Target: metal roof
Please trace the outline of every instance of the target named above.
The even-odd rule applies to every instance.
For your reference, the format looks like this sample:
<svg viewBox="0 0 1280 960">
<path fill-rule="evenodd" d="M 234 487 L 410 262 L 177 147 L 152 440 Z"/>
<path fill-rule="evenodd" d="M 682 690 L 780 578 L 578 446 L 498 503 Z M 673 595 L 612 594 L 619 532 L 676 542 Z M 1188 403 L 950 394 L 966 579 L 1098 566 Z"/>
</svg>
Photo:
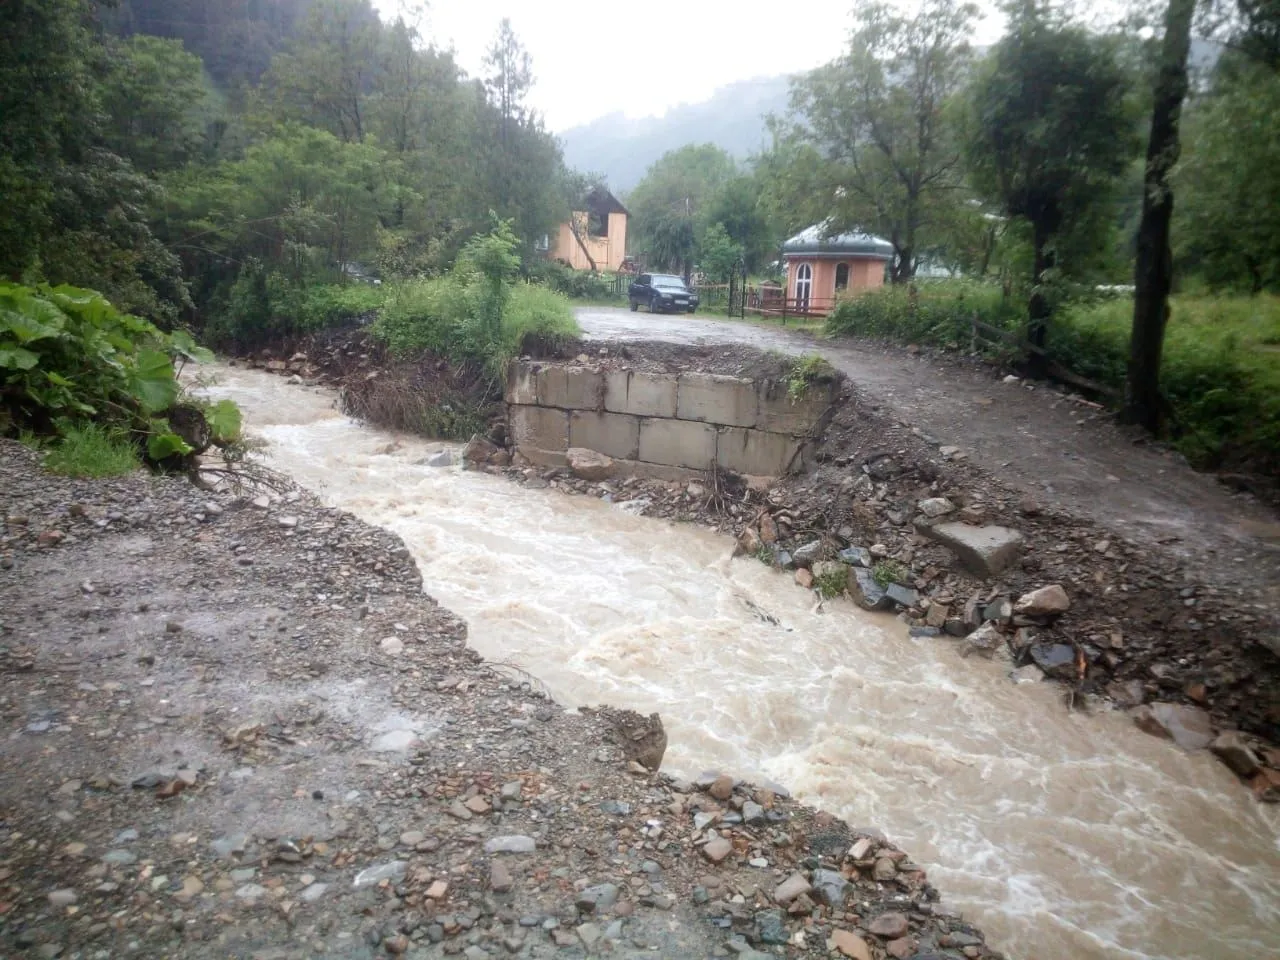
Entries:
<svg viewBox="0 0 1280 960">
<path fill-rule="evenodd" d="M 816 255 L 848 255 L 887 260 L 893 259 L 893 245 L 880 237 L 859 232 L 850 232 L 828 236 L 829 225 L 825 222 L 810 227 L 784 242 L 782 248 L 783 256 Z"/>
</svg>

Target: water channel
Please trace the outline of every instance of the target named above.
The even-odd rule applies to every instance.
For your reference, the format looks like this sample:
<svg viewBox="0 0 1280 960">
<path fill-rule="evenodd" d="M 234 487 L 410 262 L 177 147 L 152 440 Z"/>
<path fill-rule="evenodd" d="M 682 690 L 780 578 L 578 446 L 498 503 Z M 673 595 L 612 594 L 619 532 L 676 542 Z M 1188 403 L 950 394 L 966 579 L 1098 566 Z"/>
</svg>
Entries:
<svg viewBox="0 0 1280 960">
<path fill-rule="evenodd" d="M 981 926 L 992 943 L 1018 960 L 1108 958 L 1249 960 L 1280 955 L 1280 810 L 1259 806 L 1217 761 L 1143 734 L 1121 715 L 1068 714 L 1053 684 L 1013 685 L 999 665 L 959 657 L 949 643 L 909 637 L 896 619 L 864 613 L 845 601 L 819 607 L 812 595 L 750 558 L 731 559 L 732 541 L 702 530 L 641 517 L 599 500 L 519 487 L 502 478 L 418 463 L 443 444 L 373 430 L 338 414 L 333 393 L 242 368 L 218 367 L 212 393 L 240 403 L 250 431 L 267 440 L 269 462 L 330 503 L 401 536 L 414 554 L 429 593 L 468 621 L 471 644 L 484 655 L 521 664 L 567 705 L 607 703 L 661 713 L 671 741 L 663 769 L 687 775 L 711 768 L 770 779 L 858 826 L 877 826 L 924 865 L 950 905 Z"/>
</svg>

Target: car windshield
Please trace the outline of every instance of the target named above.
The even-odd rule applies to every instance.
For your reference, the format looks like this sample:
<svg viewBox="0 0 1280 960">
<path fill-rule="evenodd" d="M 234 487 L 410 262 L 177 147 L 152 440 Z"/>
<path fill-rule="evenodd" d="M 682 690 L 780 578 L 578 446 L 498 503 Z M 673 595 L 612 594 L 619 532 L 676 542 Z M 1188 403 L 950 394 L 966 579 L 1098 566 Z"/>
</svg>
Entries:
<svg viewBox="0 0 1280 960">
<path fill-rule="evenodd" d="M 652 282 L 652 286 L 663 288 L 673 288 L 682 290 L 686 288 L 683 281 L 679 276 L 654 275 Z"/>
</svg>

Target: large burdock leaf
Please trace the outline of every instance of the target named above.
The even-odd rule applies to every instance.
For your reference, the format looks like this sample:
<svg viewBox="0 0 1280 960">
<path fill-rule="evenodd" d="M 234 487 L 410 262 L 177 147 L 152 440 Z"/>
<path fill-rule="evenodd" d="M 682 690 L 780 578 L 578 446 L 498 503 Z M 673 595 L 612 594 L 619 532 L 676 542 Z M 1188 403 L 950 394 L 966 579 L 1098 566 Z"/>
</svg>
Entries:
<svg viewBox="0 0 1280 960">
<path fill-rule="evenodd" d="M 179 394 L 179 386 L 174 376 L 172 362 L 166 353 L 156 350 L 141 350 L 131 380 L 132 393 L 148 413 L 154 413 L 166 410 L 173 404 Z"/>
</svg>

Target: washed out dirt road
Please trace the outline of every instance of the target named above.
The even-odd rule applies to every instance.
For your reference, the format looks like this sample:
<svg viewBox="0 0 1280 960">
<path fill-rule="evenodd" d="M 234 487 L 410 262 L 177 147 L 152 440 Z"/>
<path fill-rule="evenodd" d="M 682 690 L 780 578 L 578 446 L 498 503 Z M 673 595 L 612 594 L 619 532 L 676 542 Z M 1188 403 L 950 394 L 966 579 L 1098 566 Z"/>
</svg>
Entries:
<svg viewBox="0 0 1280 960">
<path fill-rule="evenodd" d="M 1196 574 L 1213 581 L 1239 585 L 1244 603 L 1280 609 L 1280 518 L 1267 507 L 1229 490 L 1211 476 L 1195 472 L 1179 457 L 1155 445 L 1140 442 L 1089 407 L 1079 405 L 1047 386 L 1004 382 L 994 370 L 924 354 L 912 355 L 900 347 L 850 340 L 830 341 L 780 327 L 691 316 L 665 316 L 588 306 L 576 312 L 585 337 L 603 340 L 653 340 L 708 346 L 735 343 L 792 354 L 819 353 L 892 416 L 926 434 L 940 445 L 956 445 L 974 462 L 1009 487 L 1095 521 L 1135 541 L 1176 552 Z"/>
</svg>

